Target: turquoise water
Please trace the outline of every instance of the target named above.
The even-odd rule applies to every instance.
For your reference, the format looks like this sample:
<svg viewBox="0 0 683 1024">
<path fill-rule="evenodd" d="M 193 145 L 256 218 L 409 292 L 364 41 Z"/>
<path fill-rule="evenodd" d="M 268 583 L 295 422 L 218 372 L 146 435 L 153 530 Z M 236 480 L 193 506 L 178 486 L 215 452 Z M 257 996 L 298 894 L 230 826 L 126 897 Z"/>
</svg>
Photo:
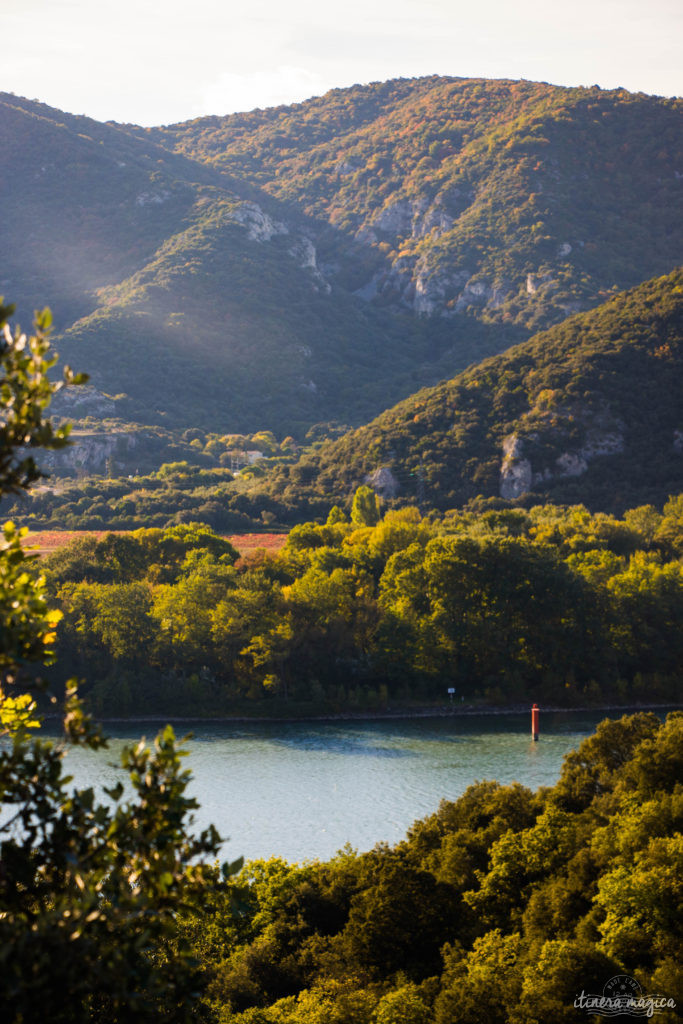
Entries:
<svg viewBox="0 0 683 1024">
<path fill-rule="evenodd" d="M 193 773 L 191 791 L 201 805 L 195 819 L 200 827 L 212 822 L 227 841 L 222 853 L 227 859 L 281 856 L 291 861 L 330 857 L 347 842 L 362 852 L 382 841 L 392 844 L 403 838 L 412 822 L 435 811 L 441 799 L 455 799 L 475 780 L 496 779 L 504 784 L 516 780 L 533 789 L 556 782 L 564 755 L 590 734 L 607 713 L 564 712 L 542 714 L 540 741 L 531 741 L 529 715 L 486 715 L 406 720 L 337 722 L 177 724 L 178 737 L 192 730 L 185 764 Z M 66 765 L 77 786 L 109 785 L 122 776 L 117 757 L 124 743 L 141 736 L 154 737 L 158 725 L 150 722 L 107 723 L 106 730 L 111 739 L 109 750 L 94 752 L 77 748 L 68 752 Z"/>
</svg>

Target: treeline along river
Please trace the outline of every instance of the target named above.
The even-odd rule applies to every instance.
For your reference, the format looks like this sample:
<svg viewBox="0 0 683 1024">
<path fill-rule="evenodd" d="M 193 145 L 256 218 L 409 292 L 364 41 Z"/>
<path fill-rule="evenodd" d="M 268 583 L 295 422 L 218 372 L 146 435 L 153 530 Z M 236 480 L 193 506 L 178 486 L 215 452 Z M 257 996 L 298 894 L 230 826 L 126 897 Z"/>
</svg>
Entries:
<svg viewBox="0 0 683 1024">
<path fill-rule="evenodd" d="M 454 800 L 475 780 L 494 779 L 504 784 L 517 780 L 532 789 L 556 783 L 564 755 L 592 733 L 607 712 L 542 712 L 540 742 L 532 742 L 529 714 L 467 715 L 405 720 L 339 721 L 275 723 L 176 723 L 178 737 L 191 730 L 186 765 L 193 772 L 192 793 L 200 803 L 197 825 L 215 824 L 220 834 L 230 842 L 224 848 L 225 857 L 250 859 L 277 855 L 291 861 L 330 857 L 346 843 L 363 852 L 378 842 L 397 843 L 415 820 L 435 811 L 442 799 Z M 111 739 L 108 749 L 98 752 L 76 748 L 68 750 L 66 766 L 78 787 L 110 785 L 124 775 L 118 765 L 121 746 L 145 734 L 151 741 L 161 723 L 132 721 L 107 723 L 106 730 Z"/>
</svg>

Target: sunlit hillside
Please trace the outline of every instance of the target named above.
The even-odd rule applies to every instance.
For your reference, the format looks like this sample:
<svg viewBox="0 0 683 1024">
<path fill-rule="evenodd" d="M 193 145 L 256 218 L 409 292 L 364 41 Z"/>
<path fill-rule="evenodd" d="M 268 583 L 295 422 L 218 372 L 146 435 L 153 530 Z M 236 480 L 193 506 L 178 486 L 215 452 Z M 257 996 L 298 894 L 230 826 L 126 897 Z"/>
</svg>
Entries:
<svg viewBox="0 0 683 1024">
<path fill-rule="evenodd" d="M 336 420 L 356 426 L 400 399 L 611 295 L 681 263 L 683 103 L 644 95 L 514 82 L 425 78 L 337 90 L 303 104 L 146 130 L 131 125 L 103 124 L 5 94 L 0 99 L 3 261 L 0 289 L 24 311 L 48 303 L 54 308 L 60 349 L 70 362 L 90 373 L 95 390 L 109 397 L 118 419 L 176 427 L 303 434 L 315 422 Z"/>
</svg>

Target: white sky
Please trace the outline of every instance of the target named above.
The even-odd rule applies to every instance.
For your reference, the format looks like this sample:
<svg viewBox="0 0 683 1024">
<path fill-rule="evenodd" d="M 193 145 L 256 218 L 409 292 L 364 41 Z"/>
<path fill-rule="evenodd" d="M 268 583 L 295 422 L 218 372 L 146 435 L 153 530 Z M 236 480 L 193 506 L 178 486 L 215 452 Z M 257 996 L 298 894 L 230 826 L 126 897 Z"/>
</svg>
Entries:
<svg viewBox="0 0 683 1024">
<path fill-rule="evenodd" d="M 683 94 L 683 0 L 239 0 L 0 0 L 0 32 L 4 47 L 0 60 L 0 90 L 40 100 L 72 113 L 147 125 L 170 123 L 205 114 L 220 114 L 299 101 L 337 86 L 430 74 L 538 80 L 567 85 L 598 85 L 671 96 Z"/>
</svg>

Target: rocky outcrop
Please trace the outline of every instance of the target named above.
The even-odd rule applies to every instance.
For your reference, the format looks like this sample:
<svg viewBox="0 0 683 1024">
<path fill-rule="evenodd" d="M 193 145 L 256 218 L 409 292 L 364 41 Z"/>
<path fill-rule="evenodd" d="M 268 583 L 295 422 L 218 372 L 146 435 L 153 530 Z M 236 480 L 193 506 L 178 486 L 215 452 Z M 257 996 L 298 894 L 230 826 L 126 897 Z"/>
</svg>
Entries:
<svg viewBox="0 0 683 1024">
<path fill-rule="evenodd" d="M 513 433 L 503 440 L 503 450 L 504 456 L 501 468 L 500 483 L 500 496 L 506 499 L 515 499 L 530 490 L 533 477 L 532 469 L 530 461 L 523 457 L 523 441 Z"/>
<path fill-rule="evenodd" d="M 135 202 L 137 206 L 159 205 L 167 201 L 171 197 L 171 192 L 165 189 L 157 192 L 144 192 L 139 194 L 136 198 Z"/>
<path fill-rule="evenodd" d="M 542 274 L 538 274 L 528 273 L 526 280 L 526 291 L 528 295 L 535 295 L 543 288 L 556 287 L 556 282 L 554 281 L 550 272 L 546 272 Z"/>
<path fill-rule="evenodd" d="M 116 412 L 116 401 L 90 385 L 81 385 L 81 386 L 63 388 L 53 399 L 50 408 L 50 413 L 56 416 L 71 419 L 82 419 L 88 416 L 105 419 L 114 416 Z"/>
<path fill-rule="evenodd" d="M 365 476 L 363 483 L 373 488 L 376 493 L 385 498 L 395 498 L 401 489 L 398 481 L 389 467 L 384 466 L 378 468 L 372 473 Z"/>
<path fill-rule="evenodd" d="M 281 221 L 274 219 L 255 202 L 245 201 L 235 206 L 232 212 L 232 218 L 239 224 L 246 228 L 248 239 L 261 244 L 267 243 L 279 236 L 292 235 L 293 240 L 287 251 L 301 268 L 308 271 L 314 279 L 316 289 L 329 293 L 332 288 L 318 266 L 316 248 L 311 238 L 303 234 L 292 234 L 291 228 Z"/>
<path fill-rule="evenodd" d="M 431 315 L 443 309 L 449 295 L 453 294 L 453 290 L 462 289 L 461 294 L 466 290 L 471 273 L 467 270 L 461 270 L 453 273 L 430 273 L 427 258 L 421 258 L 416 267 L 412 304 L 415 312 L 422 315 Z"/>
<path fill-rule="evenodd" d="M 424 256 L 417 264 L 412 305 L 415 313 L 432 315 L 438 314 L 444 317 L 452 317 L 471 307 L 499 309 L 513 292 L 511 282 L 505 279 L 494 282 L 488 282 L 465 268 L 456 271 L 435 273 L 430 272 L 428 260 Z"/>
<path fill-rule="evenodd" d="M 557 472 L 556 475 L 560 477 L 577 477 L 582 475 L 588 468 L 588 462 L 578 453 L 573 453 L 567 452 L 560 455 L 556 460 L 555 464 Z M 544 480 L 550 480 L 554 477 L 550 471 L 546 470 L 543 477 Z"/>
<path fill-rule="evenodd" d="M 619 430 L 602 430 L 598 428 L 587 431 L 586 440 L 579 453 L 581 457 L 588 461 L 596 457 L 618 453 L 624 451 L 624 442 L 623 433 Z"/>
<path fill-rule="evenodd" d="M 289 234 L 289 229 L 284 223 L 275 220 L 256 203 L 249 201 L 244 201 L 236 206 L 232 212 L 232 215 L 236 221 L 246 227 L 248 236 L 251 240 L 259 242 L 267 242 L 277 235 Z"/>
<path fill-rule="evenodd" d="M 523 304 L 534 304 L 538 297 L 558 290 L 559 283 L 550 273 L 530 274 L 518 281 L 503 277 L 488 279 L 471 267 L 462 267 L 455 269 L 435 269 L 434 251 L 430 249 L 420 254 L 405 252 L 395 259 L 389 268 L 375 273 L 371 279 L 353 293 L 367 301 L 390 299 L 420 315 L 448 318 L 460 315 L 469 309 L 497 311 L 514 296 Z M 355 235 L 358 240 L 374 245 L 381 240 L 372 228 L 363 228 Z M 574 301 L 561 304 L 567 315 L 582 310 L 581 302 Z"/>
<path fill-rule="evenodd" d="M 457 317 L 468 311 L 497 311 L 514 298 L 519 306 L 535 307 L 550 294 L 558 291 L 561 282 L 553 267 L 543 266 L 514 280 L 497 273 L 488 275 L 475 265 L 455 267 L 448 241 L 436 246 L 432 245 L 456 227 L 456 220 L 471 204 L 475 194 L 455 188 L 432 199 L 403 197 L 389 201 L 362 224 L 355 234 L 356 241 L 373 248 L 387 243 L 393 250 L 383 271 L 376 271 L 371 279 L 354 292 L 365 301 L 381 301 L 383 305 L 397 303 L 422 316 Z M 555 257 L 561 264 L 567 260 L 579 242 L 561 241 L 557 246 Z M 577 303 L 575 308 L 567 309 L 568 314 L 580 310 L 581 304 Z"/>
<path fill-rule="evenodd" d="M 371 241 L 374 245 L 381 236 L 389 237 L 394 242 L 423 238 L 430 234 L 434 240 L 453 227 L 454 219 L 439 200 L 431 203 L 425 198 L 414 199 L 402 199 L 391 202 L 380 209 L 356 235 L 359 241 Z"/>
<path fill-rule="evenodd" d="M 293 257 L 301 268 L 309 271 L 321 289 L 327 294 L 331 292 L 331 287 L 318 266 L 316 249 L 311 239 L 301 234 L 288 249 L 289 254 Z"/>
<path fill-rule="evenodd" d="M 534 487 L 546 484 L 555 479 L 578 477 L 585 473 L 594 459 L 622 452 L 624 448 L 623 433 L 618 424 L 610 429 L 593 425 L 586 430 L 584 443 L 580 447 L 562 452 L 556 457 L 553 464 L 534 468 L 532 462 L 534 448 L 539 440 L 539 431 L 531 431 L 523 436 L 512 434 L 504 439 L 499 491 L 501 498 L 514 499 L 529 491 Z M 564 414 L 571 416 L 570 412 L 561 409 L 554 412 L 556 419 Z M 553 428 L 557 439 L 561 441 L 562 431 L 561 426 Z M 543 428 L 543 417 L 538 415 L 538 426 Z M 604 420 L 604 413 L 596 418 Z M 547 441 L 548 427 L 544 432 Z"/>
<path fill-rule="evenodd" d="M 112 459 L 115 470 L 120 471 L 137 446 L 138 442 L 136 435 L 120 432 L 108 434 L 79 432 L 72 435 L 72 444 L 67 448 L 45 454 L 41 461 L 41 467 L 51 474 L 60 476 L 96 474 L 103 474 L 107 469 L 107 463 Z"/>
</svg>

